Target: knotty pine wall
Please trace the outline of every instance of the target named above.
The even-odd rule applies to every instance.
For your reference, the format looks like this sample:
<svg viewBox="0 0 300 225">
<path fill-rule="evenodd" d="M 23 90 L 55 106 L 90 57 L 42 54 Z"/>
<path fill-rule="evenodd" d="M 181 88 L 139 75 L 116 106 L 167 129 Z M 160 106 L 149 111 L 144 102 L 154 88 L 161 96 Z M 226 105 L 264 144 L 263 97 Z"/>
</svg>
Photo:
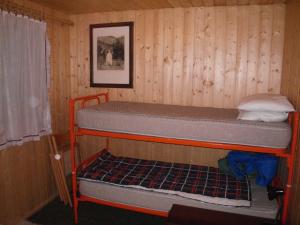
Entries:
<svg viewBox="0 0 300 225">
<path fill-rule="evenodd" d="M 243 96 L 258 93 L 280 93 L 285 20 L 285 4 L 276 4 L 274 5 L 230 6 L 190 8 L 126 11 L 72 15 L 71 19 L 75 24 L 70 31 L 71 69 L 71 91 L 72 97 L 108 91 L 112 100 L 131 101 L 185 105 L 223 107 L 235 107 Z M 134 21 L 134 89 L 102 89 L 89 87 L 89 24 L 118 22 L 123 21 Z M 211 165 L 216 165 L 217 159 L 226 155 L 225 151 L 200 150 L 195 148 L 148 143 L 114 140 L 111 144 L 111 148 L 115 154 L 180 162 L 187 162 Z M 103 143 L 90 137 L 84 137 L 81 144 L 81 151 L 88 155 L 102 147 Z"/>
<path fill-rule="evenodd" d="M 300 111 L 300 66 L 299 62 L 300 56 L 300 2 L 296 0 L 288 0 L 286 8 L 286 23 L 285 38 L 284 59 L 281 91 L 284 95 L 288 96 L 290 100 L 293 104 L 298 112 Z M 300 158 L 300 151 L 299 153 L 300 145 L 298 141 L 298 149 L 295 162 L 295 171 L 292 190 L 292 194 L 290 206 L 289 225 L 296 225 L 300 224 Z M 299 141 L 300 139 L 300 133 L 299 135 Z"/>
<path fill-rule="evenodd" d="M 49 160 L 49 149 L 47 140 L 44 136 L 40 141 L 30 142 L 21 146 L 11 147 L 0 152 L 0 224 L 5 225 L 12 225 L 17 223 L 22 219 L 30 215 L 54 197 L 57 193 Z M 51 46 L 51 88 L 49 94 L 51 106 L 52 122 L 53 132 L 66 132 L 68 124 L 68 114 L 67 101 L 70 95 L 69 48 L 69 26 L 60 24 L 59 22 L 47 21 L 47 31 Z M 24 7 L 42 11 L 42 12 L 64 18 L 66 16 L 58 12 L 24 0 L 13 1 Z"/>
</svg>

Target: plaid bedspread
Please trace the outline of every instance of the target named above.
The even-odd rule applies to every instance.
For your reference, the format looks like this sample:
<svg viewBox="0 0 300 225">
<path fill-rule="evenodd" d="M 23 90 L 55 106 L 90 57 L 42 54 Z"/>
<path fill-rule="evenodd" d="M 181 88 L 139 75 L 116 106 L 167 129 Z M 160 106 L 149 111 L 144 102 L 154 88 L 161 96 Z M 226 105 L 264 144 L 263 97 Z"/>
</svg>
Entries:
<svg viewBox="0 0 300 225">
<path fill-rule="evenodd" d="M 144 189 L 152 189 L 171 191 L 223 198 L 237 200 L 251 201 L 250 183 L 247 179 L 240 181 L 232 177 L 226 175 L 216 168 L 204 166 L 191 165 L 187 164 L 171 163 L 122 157 L 117 157 L 111 154 L 107 151 L 103 150 L 99 157 L 89 165 L 89 166 L 78 173 L 78 179 L 91 180 L 98 182 L 110 183 L 121 186 L 140 187 Z"/>
</svg>

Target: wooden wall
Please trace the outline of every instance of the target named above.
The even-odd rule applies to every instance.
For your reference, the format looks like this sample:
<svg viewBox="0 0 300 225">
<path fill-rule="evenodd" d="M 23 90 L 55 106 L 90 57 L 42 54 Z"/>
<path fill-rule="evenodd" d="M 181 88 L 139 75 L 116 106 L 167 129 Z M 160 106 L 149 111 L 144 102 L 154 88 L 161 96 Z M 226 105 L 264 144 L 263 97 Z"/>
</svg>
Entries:
<svg viewBox="0 0 300 225">
<path fill-rule="evenodd" d="M 286 15 L 286 24 L 287 22 L 285 33 L 285 46 L 284 51 L 283 70 L 281 90 L 282 94 L 286 95 L 293 104 L 298 112 L 300 111 L 300 63 L 299 65 L 300 54 L 300 2 L 296 0 L 287 0 Z M 300 159 L 299 142 L 298 145 L 298 149 L 295 164 L 296 164 L 294 178 L 294 184 L 292 188 L 293 195 L 292 196 L 290 206 L 289 224 L 294 225 L 300 224 Z M 300 139 L 300 133 L 299 135 L 299 141 Z"/>
<path fill-rule="evenodd" d="M 285 19 L 285 4 L 276 4 L 274 5 L 228 6 L 213 7 L 183 8 L 99 13 L 72 15 L 71 20 L 75 23 L 70 32 L 71 70 L 71 96 L 77 96 L 109 91 L 112 100 L 131 101 L 198 106 L 235 107 L 243 96 L 258 93 L 279 93 L 280 89 Z M 102 89 L 89 87 L 89 24 L 119 22 L 122 21 L 134 21 L 134 89 Z M 112 148 L 116 153 L 139 157 L 154 158 L 171 161 L 178 161 L 216 165 L 216 160 L 226 153 L 222 151 L 199 151 L 199 148 L 190 148 L 149 143 L 148 144 L 124 141 L 113 141 Z M 88 152 L 92 149 L 99 149 L 97 141 L 90 138 L 85 138 L 85 142 L 80 149 L 84 152 Z"/>
<path fill-rule="evenodd" d="M 169 8 L 188 7 L 218 6 L 225 6 L 248 5 L 261 5 L 281 3 L 285 3 L 287 0 L 145 0 L 141 1 L 135 0 L 127 0 L 125 5 L 122 0 L 90 0 L 88 1 L 84 0 L 80 0 L 64 2 L 60 0 L 43 0 L 42 3 L 46 6 L 54 8 L 65 12 L 71 14 L 77 14 L 98 12 L 134 10 L 149 9 Z M 41 0 L 32 0 L 36 2 L 41 2 Z"/>
<path fill-rule="evenodd" d="M 47 139 L 44 137 L 39 141 L 27 143 L 21 146 L 11 147 L 0 152 L 0 224 L 5 225 L 15 224 L 21 219 L 28 216 L 36 210 L 43 206 L 47 202 L 56 195 L 56 189 L 49 161 L 49 151 Z M 67 132 L 67 124 L 68 117 L 66 104 L 70 94 L 69 59 L 69 26 L 50 20 L 47 23 L 47 30 L 51 45 L 51 88 L 49 93 L 51 106 L 52 120 L 52 124 L 54 132 Z M 12 1 L 24 7 L 39 10 L 50 15 L 63 18 L 65 17 L 63 14 L 24 0 L 17 0 Z"/>
</svg>

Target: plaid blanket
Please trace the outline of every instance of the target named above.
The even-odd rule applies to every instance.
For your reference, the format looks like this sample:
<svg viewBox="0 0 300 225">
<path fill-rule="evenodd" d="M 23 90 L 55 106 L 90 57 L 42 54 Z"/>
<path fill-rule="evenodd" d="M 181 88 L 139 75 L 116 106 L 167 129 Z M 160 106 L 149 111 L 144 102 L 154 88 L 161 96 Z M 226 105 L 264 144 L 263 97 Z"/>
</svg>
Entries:
<svg viewBox="0 0 300 225">
<path fill-rule="evenodd" d="M 210 167 L 185 164 L 163 162 L 122 157 L 117 157 L 111 154 L 107 151 L 103 150 L 99 157 L 87 167 L 78 173 L 78 178 L 84 180 L 90 180 L 98 182 L 109 183 L 120 186 L 132 187 L 176 194 L 186 197 L 219 204 L 242 206 L 250 206 L 251 195 L 250 190 L 250 183 L 248 179 L 241 180 L 237 180 L 233 177 L 226 175 L 216 168 Z M 212 197 L 210 202 L 207 197 Z M 225 202 L 219 199 L 225 199 Z"/>
</svg>

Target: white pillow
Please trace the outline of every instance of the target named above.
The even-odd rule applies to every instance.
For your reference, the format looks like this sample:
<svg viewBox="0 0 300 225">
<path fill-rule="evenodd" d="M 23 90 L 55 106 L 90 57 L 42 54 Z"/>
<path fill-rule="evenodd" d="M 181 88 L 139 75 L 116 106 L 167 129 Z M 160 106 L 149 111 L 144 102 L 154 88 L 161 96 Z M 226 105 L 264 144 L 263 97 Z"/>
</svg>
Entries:
<svg viewBox="0 0 300 225">
<path fill-rule="evenodd" d="M 242 110 L 251 111 L 263 111 L 284 112 L 290 112 L 295 111 L 294 107 L 292 105 L 285 96 L 272 94 L 259 94 L 250 96 L 244 98 L 238 106 L 238 109 Z"/>
<path fill-rule="evenodd" d="M 240 110 L 239 114 L 237 119 L 242 120 L 258 121 L 271 122 L 281 122 L 287 120 L 288 117 L 288 113 L 286 112 L 281 112 L 263 111 L 246 111 Z"/>
</svg>

